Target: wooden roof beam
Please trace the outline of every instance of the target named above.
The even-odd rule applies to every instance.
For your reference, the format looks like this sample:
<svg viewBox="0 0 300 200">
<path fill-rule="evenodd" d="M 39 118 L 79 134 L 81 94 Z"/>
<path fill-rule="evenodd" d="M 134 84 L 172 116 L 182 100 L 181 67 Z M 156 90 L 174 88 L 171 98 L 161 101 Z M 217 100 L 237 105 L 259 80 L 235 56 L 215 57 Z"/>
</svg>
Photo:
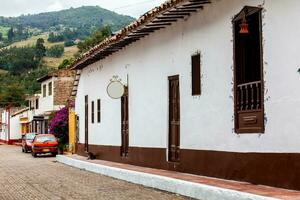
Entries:
<svg viewBox="0 0 300 200">
<path fill-rule="evenodd" d="M 162 17 L 157 17 L 157 19 L 179 19 L 179 18 L 183 19 L 185 17 L 183 16 L 160 16 Z"/>
<path fill-rule="evenodd" d="M 172 13 L 168 12 L 170 13 L 164 13 L 163 16 L 185 16 L 185 15 L 189 16 L 191 14 L 186 12 L 184 13 L 182 13 L 177 11 L 177 12 Z"/>
<path fill-rule="evenodd" d="M 160 27 L 165 26 L 172 25 L 172 23 L 153 23 L 151 24 L 147 24 L 146 27 Z"/>
<path fill-rule="evenodd" d="M 168 12 L 173 13 L 178 13 L 191 12 L 196 12 L 199 10 L 195 9 L 179 9 L 177 10 L 171 10 Z"/>
</svg>

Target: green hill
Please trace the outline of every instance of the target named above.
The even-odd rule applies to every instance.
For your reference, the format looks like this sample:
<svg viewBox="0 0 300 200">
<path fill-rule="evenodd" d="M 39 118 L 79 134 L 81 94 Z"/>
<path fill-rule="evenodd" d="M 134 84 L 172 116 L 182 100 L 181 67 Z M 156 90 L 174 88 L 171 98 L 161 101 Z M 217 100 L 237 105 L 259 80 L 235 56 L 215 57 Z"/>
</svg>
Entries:
<svg viewBox="0 0 300 200">
<path fill-rule="evenodd" d="M 15 27 L 20 26 L 25 27 L 36 28 L 42 30 L 42 32 L 46 32 L 59 30 L 62 28 L 72 28 L 81 31 L 82 35 L 87 36 L 96 28 L 101 27 L 105 25 L 109 25 L 113 31 L 118 30 L 129 23 L 135 19 L 133 17 L 118 14 L 114 12 L 104 9 L 98 6 L 83 6 L 78 8 L 72 8 L 60 11 L 43 13 L 39 14 L 29 15 L 22 15 L 18 17 L 0 17 L 0 26 L 5 27 Z"/>
</svg>

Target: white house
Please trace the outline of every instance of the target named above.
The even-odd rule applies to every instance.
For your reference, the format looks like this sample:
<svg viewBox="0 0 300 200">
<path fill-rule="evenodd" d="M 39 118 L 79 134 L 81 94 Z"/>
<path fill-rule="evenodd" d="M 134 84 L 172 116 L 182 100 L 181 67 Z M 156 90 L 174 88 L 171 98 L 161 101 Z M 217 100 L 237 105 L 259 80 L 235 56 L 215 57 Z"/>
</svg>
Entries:
<svg viewBox="0 0 300 200">
<path fill-rule="evenodd" d="M 69 70 L 57 70 L 50 73 L 45 76 L 38 79 L 38 81 L 41 85 L 41 93 L 33 95 L 27 98 L 28 103 L 30 112 L 29 113 L 29 122 L 30 122 L 29 126 L 30 132 L 43 133 L 48 133 L 48 130 L 50 115 L 54 112 L 66 106 L 67 102 L 70 97 L 75 75 L 73 71 Z"/>
<path fill-rule="evenodd" d="M 28 129 L 27 122 L 28 124 L 28 119 L 27 117 L 28 113 L 28 109 L 26 108 L 17 107 L 13 108 L 9 108 L 3 109 L 1 113 L 0 134 L 0 142 L 1 142 L 9 144 L 13 144 L 19 142 L 20 142 L 22 135 L 23 134 L 27 133 Z"/>
<path fill-rule="evenodd" d="M 76 113 L 79 117 L 78 154 L 85 155 L 87 151 L 95 154 L 99 159 L 215 177 L 300 190 L 300 75 L 297 71 L 300 66 L 300 33 L 299 12 L 300 2 L 296 0 L 283 1 L 277 0 L 171 0 L 158 7 L 153 9 L 115 35 L 105 40 L 76 61 L 72 67 L 77 71 L 78 75 L 74 85 L 73 95 L 76 95 Z M 125 87 L 125 93 L 121 99 L 111 99 L 107 93 L 107 87 L 111 81 L 120 81 Z"/>
</svg>

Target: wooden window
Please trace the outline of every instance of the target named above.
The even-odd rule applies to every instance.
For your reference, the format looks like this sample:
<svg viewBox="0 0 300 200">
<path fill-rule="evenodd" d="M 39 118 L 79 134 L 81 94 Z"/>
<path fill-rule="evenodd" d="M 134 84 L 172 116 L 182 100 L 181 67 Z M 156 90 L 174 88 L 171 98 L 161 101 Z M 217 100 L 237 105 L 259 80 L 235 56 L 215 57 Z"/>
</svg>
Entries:
<svg viewBox="0 0 300 200">
<path fill-rule="evenodd" d="M 92 101 L 91 104 L 91 122 L 94 123 L 94 101 Z"/>
<path fill-rule="evenodd" d="M 234 33 L 234 93 L 235 99 L 234 103 L 235 117 L 235 131 L 238 133 L 264 133 L 264 114 L 263 75 L 262 38 L 261 8 L 251 7 L 245 6 L 238 15 L 236 15 L 233 21 Z M 241 31 L 241 27 L 246 25 L 246 30 Z"/>
<path fill-rule="evenodd" d="M 43 87 L 42 91 L 43 95 L 43 97 L 46 97 L 46 84 L 44 84 Z"/>
<path fill-rule="evenodd" d="M 192 56 L 192 95 L 200 95 L 201 93 L 201 78 L 200 61 L 200 54 L 197 54 Z"/>
<path fill-rule="evenodd" d="M 39 99 L 36 99 L 35 104 L 36 104 L 35 109 L 39 109 Z"/>
<path fill-rule="evenodd" d="M 52 82 L 48 83 L 48 95 L 51 96 L 52 94 Z"/>
<path fill-rule="evenodd" d="M 101 101 L 99 98 L 97 101 L 97 122 L 100 123 L 101 121 Z"/>
</svg>

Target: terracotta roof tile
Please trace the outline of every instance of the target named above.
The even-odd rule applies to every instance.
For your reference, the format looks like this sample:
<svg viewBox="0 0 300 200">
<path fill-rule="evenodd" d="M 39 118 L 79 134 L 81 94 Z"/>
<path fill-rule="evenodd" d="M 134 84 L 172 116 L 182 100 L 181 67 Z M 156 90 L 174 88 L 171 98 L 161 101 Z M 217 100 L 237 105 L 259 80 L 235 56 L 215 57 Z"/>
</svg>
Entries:
<svg viewBox="0 0 300 200">
<path fill-rule="evenodd" d="M 158 16 L 163 16 L 171 10 L 181 9 L 173 15 L 170 19 L 176 19 L 176 15 L 180 16 L 184 14 L 182 12 L 188 13 L 190 8 L 196 9 L 200 9 L 202 5 L 210 3 L 210 0 L 169 0 L 147 12 L 138 19 L 130 24 L 119 31 L 114 35 L 106 39 L 85 53 L 79 58 L 75 60 L 71 67 L 73 69 L 81 69 L 94 62 L 109 55 L 114 52 L 119 50 L 110 50 L 104 51 L 110 47 L 115 49 L 116 47 L 121 48 L 132 42 L 137 40 L 143 36 L 137 34 L 139 33 L 143 34 L 142 29 L 148 24 L 153 23 L 153 21 L 157 19 Z M 125 42 L 124 46 L 113 46 L 125 41 L 127 40 L 128 44 Z M 136 34 L 136 38 L 130 38 L 131 34 Z M 144 36 L 150 34 L 149 32 L 145 32 Z M 153 30 L 157 30 L 160 28 L 152 29 Z M 142 31 L 137 33 L 134 31 Z"/>
</svg>

